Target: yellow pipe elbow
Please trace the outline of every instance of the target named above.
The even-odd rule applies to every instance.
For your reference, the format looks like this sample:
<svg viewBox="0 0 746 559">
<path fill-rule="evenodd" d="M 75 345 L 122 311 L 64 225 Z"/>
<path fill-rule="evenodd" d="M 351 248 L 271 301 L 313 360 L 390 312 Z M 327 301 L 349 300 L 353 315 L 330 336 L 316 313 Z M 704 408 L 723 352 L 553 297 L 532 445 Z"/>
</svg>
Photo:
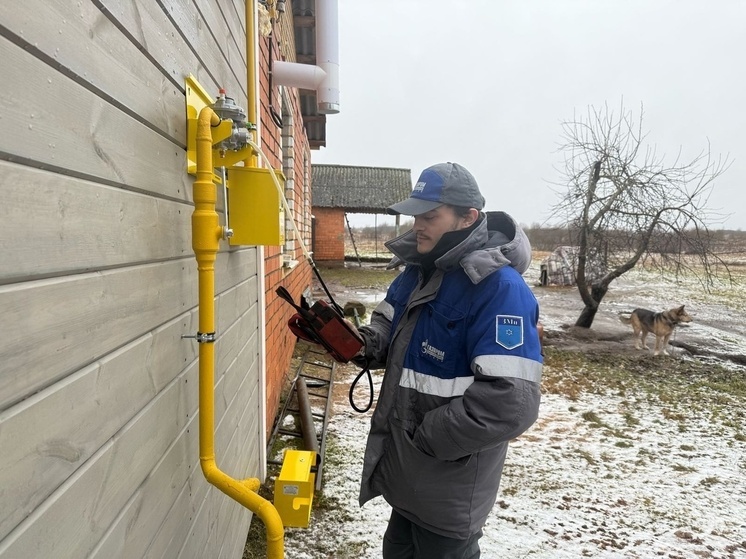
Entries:
<svg viewBox="0 0 746 559">
<path fill-rule="evenodd" d="M 237 480 L 229 477 L 218 468 L 214 460 L 208 460 L 201 458 L 201 464 L 204 475 L 208 482 L 217 487 L 226 494 L 259 516 L 265 525 L 267 537 L 267 558 L 282 559 L 284 555 L 284 528 L 280 515 L 272 503 L 263 498 L 255 492 L 260 487 L 260 481 L 254 477 L 243 480 Z"/>
<path fill-rule="evenodd" d="M 267 556 L 271 559 L 282 559 L 284 555 L 284 530 L 281 518 L 273 504 L 256 493 L 261 483 L 255 478 L 240 480 L 233 479 L 219 469 L 216 463 L 214 448 L 214 352 L 215 330 L 214 297 L 214 266 L 222 233 L 216 208 L 217 190 L 213 181 L 212 140 L 211 127 L 218 126 L 220 119 L 210 107 L 205 107 L 199 113 L 196 138 L 196 179 L 194 183 L 194 211 L 192 217 L 192 243 L 198 265 L 199 323 L 199 432 L 201 468 L 208 482 L 259 516 L 265 524 L 267 531 Z"/>
</svg>

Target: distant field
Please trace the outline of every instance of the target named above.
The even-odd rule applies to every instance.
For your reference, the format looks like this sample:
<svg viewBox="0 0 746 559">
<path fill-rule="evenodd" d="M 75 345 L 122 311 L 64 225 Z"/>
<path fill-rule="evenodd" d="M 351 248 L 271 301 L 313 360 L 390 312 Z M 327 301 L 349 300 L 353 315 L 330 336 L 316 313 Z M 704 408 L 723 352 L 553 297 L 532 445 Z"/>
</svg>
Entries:
<svg viewBox="0 0 746 559">
<path fill-rule="evenodd" d="M 390 258 L 392 255 L 384 245 L 385 242 L 389 240 L 389 237 L 382 239 L 355 239 L 355 247 L 352 243 L 348 234 L 346 235 L 345 242 L 345 257 L 348 259 L 353 259 L 357 256 L 364 259 L 373 258 Z M 355 249 L 357 247 L 357 253 Z"/>
</svg>

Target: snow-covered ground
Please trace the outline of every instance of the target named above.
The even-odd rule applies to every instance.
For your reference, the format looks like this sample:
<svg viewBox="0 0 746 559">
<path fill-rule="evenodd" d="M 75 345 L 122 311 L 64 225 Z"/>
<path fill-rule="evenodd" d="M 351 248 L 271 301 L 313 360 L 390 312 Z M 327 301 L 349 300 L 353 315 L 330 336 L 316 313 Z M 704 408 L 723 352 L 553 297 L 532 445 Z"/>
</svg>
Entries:
<svg viewBox="0 0 746 559">
<path fill-rule="evenodd" d="M 706 415 L 693 411 L 685 426 L 663 413 L 666 408 L 611 395 L 588 394 L 575 401 L 551 393 L 543 398 L 540 419 L 529 431 L 511 444 L 498 500 L 486 524 L 480 544 L 484 558 L 652 558 L 733 559 L 746 557 L 746 442 L 736 439 L 736 428 L 722 424 L 714 425 Z M 339 402 L 331 422 L 323 491 L 324 504 L 316 509 L 310 528 L 286 530 L 286 557 L 295 559 L 348 558 L 380 558 L 380 544 L 391 508 L 379 498 L 359 508 L 357 498 L 369 414 L 359 415 Z M 596 414 L 598 421 L 587 421 L 587 411 Z M 339 380 L 351 381 L 354 370 Z M 636 424 L 628 424 L 632 415 Z"/>
<path fill-rule="evenodd" d="M 511 444 L 497 502 L 487 522 L 480 544 L 483 558 L 575 559 L 584 558 L 746 559 L 746 402 L 706 390 L 698 396 L 697 405 L 678 405 L 667 400 L 665 394 L 638 393 L 609 386 L 609 390 L 579 391 L 570 398 L 559 391 L 544 391 L 538 423 Z M 337 367 L 337 397 L 329 426 L 323 489 L 316 499 L 309 529 L 287 528 L 285 546 L 288 559 L 354 558 L 363 559 L 381 557 L 380 546 L 391 509 L 380 497 L 360 508 L 357 499 L 363 453 L 370 414 L 356 414 L 346 402 L 346 387 L 358 371 L 348 365 Z M 697 320 L 680 335 L 714 342 L 722 351 L 743 353 L 746 346 L 746 321 L 742 320 L 744 301 L 726 289 L 723 296 L 691 296 L 696 287 L 683 287 L 643 277 L 629 276 L 615 286 L 599 319 L 599 328 L 624 328 L 618 320 L 618 312 L 640 306 L 661 310 L 685 302 Z M 576 319 L 579 302 L 570 290 L 566 303 L 556 299 L 556 294 L 536 292 L 547 309 L 543 319 L 549 330 Z M 667 358 L 660 374 L 676 374 L 676 359 Z M 565 373 L 545 366 L 545 378 L 558 378 Z M 367 383 L 360 384 L 362 402 Z M 620 343 L 632 344 L 631 335 Z M 375 375 L 377 392 L 381 373 Z"/>
</svg>

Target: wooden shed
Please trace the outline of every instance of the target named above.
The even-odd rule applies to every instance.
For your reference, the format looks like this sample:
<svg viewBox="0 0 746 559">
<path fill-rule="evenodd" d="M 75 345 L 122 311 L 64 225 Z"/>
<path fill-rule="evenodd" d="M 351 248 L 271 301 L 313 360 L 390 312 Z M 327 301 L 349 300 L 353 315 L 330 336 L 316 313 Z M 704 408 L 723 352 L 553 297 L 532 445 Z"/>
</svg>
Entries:
<svg viewBox="0 0 746 559">
<path fill-rule="evenodd" d="M 311 149 L 325 145 L 325 114 L 318 113 L 314 91 L 270 82 L 271 60 L 315 64 L 315 1 L 267 2 L 232 0 L 155 1 L 84 0 L 76 2 L 26 0 L 0 3 L 0 67 L 3 77 L 0 113 L 0 310 L 5 326 L 0 349 L 0 558 L 241 558 L 252 513 L 207 483 L 200 469 L 199 439 L 197 267 L 192 247 L 193 175 L 187 173 L 186 77 L 192 75 L 214 99 L 223 87 L 238 105 L 255 114 L 253 138 L 285 180 L 284 193 L 301 236 L 287 232 L 282 246 L 231 245 L 222 239 L 215 264 L 215 325 L 214 342 L 215 450 L 221 468 L 236 478 L 265 477 L 266 442 L 296 341 L 285 326 L 293 309 L 275 296 L 275 287 L 285 285 L 295 297 L 310 287 L 311 273 L 300 248 L 311 239 Z M 221 226 L 225 219 L 225 199 L 217 188 L 217 208 Z"/>
<path fill-rule="evenodd" d="M 314 220 L 313 225 L 313 239 L 314 259 L 318 261 L 343 261 L 345 256 L 344 238 L 345 240 L 346 213 L 385 214 L 387 207 L 408 197 L 412 189 L 411 169 L 376 167 L 312 164 L 313 195 L 312 199 Z"/>
<path fill-rule="evenodd" d="M 579 259 L 579 246 L 559 245 L 540 263 L 540 283 L 545 286 L 571 286 L 576 285 Z M 587 280 L 592 282 L 602 278 L 605 274 L 606 266 L 604 260 L 592 253 L 586 263 L 585 275 Z"/>
</svg>

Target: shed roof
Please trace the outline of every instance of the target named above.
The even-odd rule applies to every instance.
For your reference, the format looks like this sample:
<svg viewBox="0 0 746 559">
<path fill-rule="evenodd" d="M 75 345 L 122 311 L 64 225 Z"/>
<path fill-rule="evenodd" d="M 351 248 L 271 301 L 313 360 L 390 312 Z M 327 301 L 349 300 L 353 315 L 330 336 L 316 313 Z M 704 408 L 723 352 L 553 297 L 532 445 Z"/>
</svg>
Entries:
<svg viewBox="0 0 746 559">
<path fill-rule="evenodd" d="M 314 207 L 331 208 L 342 208 L 351 213 L 384 213 L 387 207 L 406 198 L 412 193 L 411 169 L 333 165 L 312 164 L 312 203 Z"/>
</svg>

